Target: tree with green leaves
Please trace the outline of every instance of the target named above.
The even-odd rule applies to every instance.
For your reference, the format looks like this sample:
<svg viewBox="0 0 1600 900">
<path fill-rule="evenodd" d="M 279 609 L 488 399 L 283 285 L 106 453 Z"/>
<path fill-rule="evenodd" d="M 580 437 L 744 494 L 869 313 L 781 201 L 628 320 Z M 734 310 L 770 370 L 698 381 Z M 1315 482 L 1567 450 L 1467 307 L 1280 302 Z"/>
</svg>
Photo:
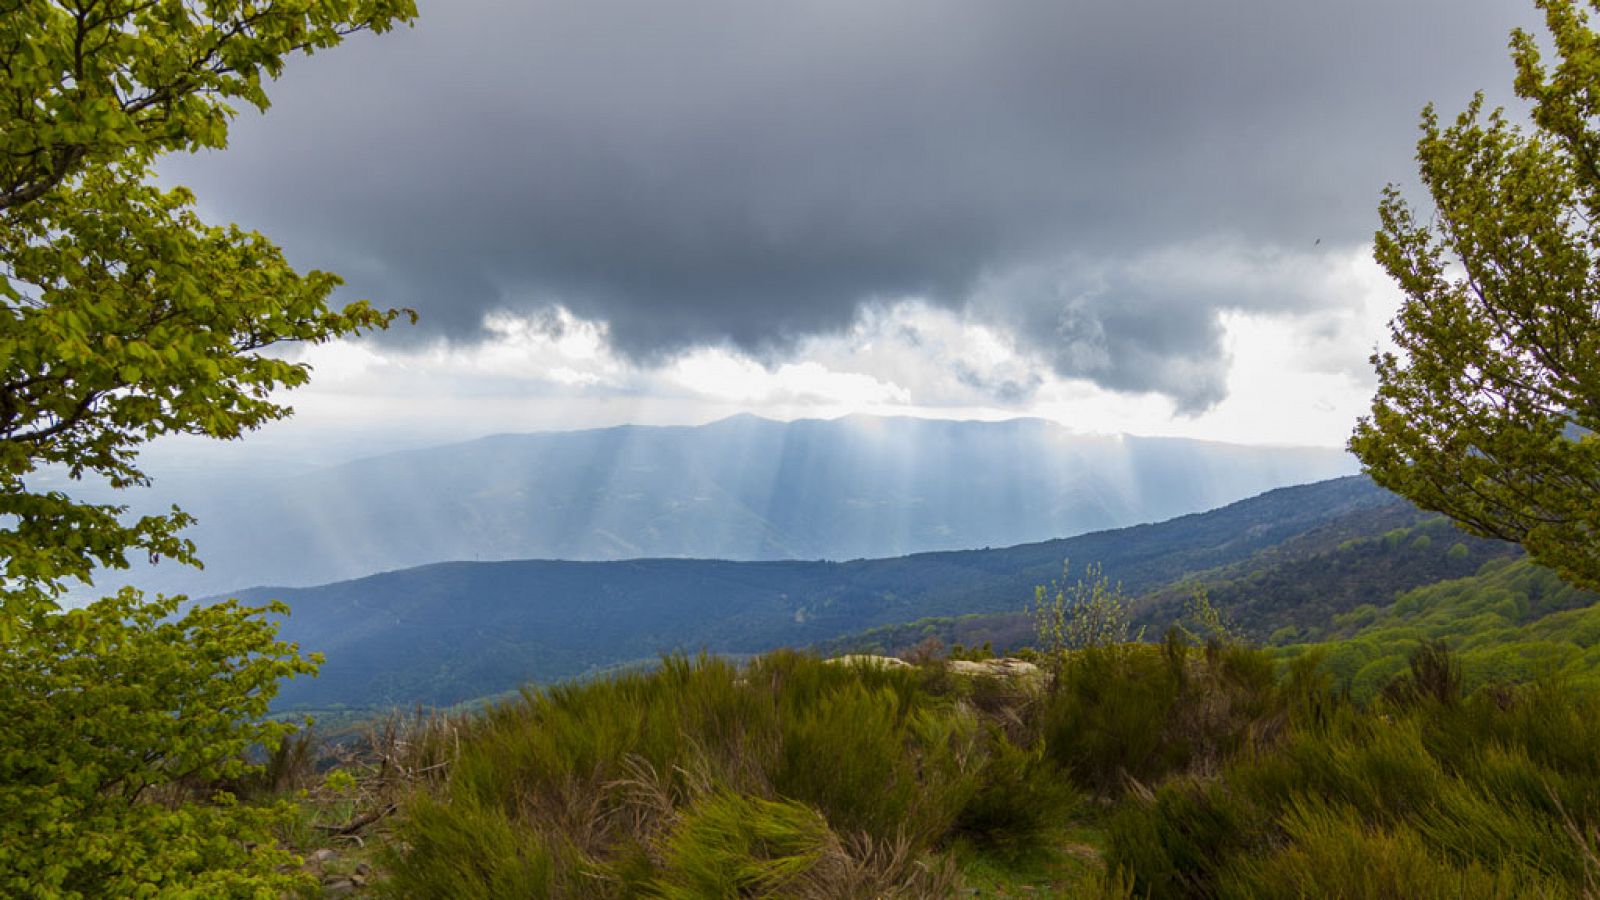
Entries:
<svg viewBox="0 0 1600 900">
<path fill-rule="evenodd" d="M 145 442 L 175 432 L 230 438 L 289 412 L 269 392 L 305 382 L 308 369 L 263 352 L 283 342 L 317 341 L 388 323 L 394 316 L 359 302 L 336 310 L 326 304 L 339 279 L 324 272 L 297 273 L 265 237 L 234 227 L 210 227 L 199 220 L 187 190 L 161 190 L 150 183 L 150 166 L 161 153 L 223 147 L 236 101 L 265 109 L 264 82 L 280 73 L 288 55 L 331 47 L 353 30 L 387 28 L 414 15 L 414 0 L 218 0 L 201 4 L 163 0 L 0 0 L 0 301 L 0 558 L 6 562 L 0 634 L 28 614 L 52 607 L 69 579 L 85 580 L 94 566 L 121 567 L 131 551 L 192 562 L 193 548 L 177 535 L 188 520 L 179 513 L 122 523 L 120 508 L 76 503 L 59 493 L 30 490 L 27 479 L 49 464 L 120 487 L 146 483 L 135 456 Z"/>
<path fill-rule="evenodd" d="M 0 894 L 24 896 L 198 892 L 207 896 L 254 895 L 283 886 L 264 811 L 197 803 L 221 779 L 238 775 L 244 748 L 281 739 L 285 727 L 260 721 L 281 677 L 314 672 L 315 662 L 275 639 L 269 611 L 227 604 L 180 614 L 178 598 L 148 600 L 130 590 L 84 609 L 61 611 L 58 604 L 72 580 L 89 583 L 95 569 L 125 567 L 130 553 L 196 563 L 182 511 L 130 519 L 124 506 L 86 503 L 36 485 L 46 467 L 122 488 L 148 483 L 137 454 L 153 438 L 180 433 L 231 439 L 289 413 L 273 392 L 305 383 L 309 369 L 272 352 L 282 344 L 322 341 L 388 325 L 397 315 L 362 302 L 330 307 L 335 275 L 293 270 L 277 247 L 256 232 L 202 223 L 186 190 L 157 188 L 150 169 L 160 154 L 224 147 L 236 103 L 266 109 L 266 86 L 291 56 L 333 47 L 353 31 L 385 30 L 415 17 L 415 0 L 0 0 L 0 566 Z"/>
<path fill-rule="evenodd" d="M 1107 648 L 1142 640 L 1144 629 L 1132 630 L 1129 603 L 1120 583 L 1113 585 L 1097 563 L 1090 563 L 1083 574 L 1069 585 L 1070 563 L 1064 560 L 1061 578 L 1047 586 L 1036 586 L 1034 601 L 1029 610 L 1034 620 L 1036 640 L 1051 661 L 1058 664 L 1066 652 L 1094 648 Z"/>
<path fill-rule="evenodd" d="M 1511 38 L 1516 93 L 1531 104 L 1532 127 L 1518 126 L 1501 108 L 1486 112 L 1481 94 L 1448 126 L 1430 106 L 1423 115 L 1418 157 L 1421 179 L 1432 200 L 1432 215 L 1416 213 L 1392 184 L 1385 192 L 1374 254 L 1405 294 L 1391 329 L 1398 351 L 1373 356 L 1380 382 L 1371 413 L 1358 423 L 1349 446 L 1376 481 L 1426 508 L 1446 513 L 1471 533 L 1521 543 L 1535 560 L 1554 568 L 1575 585 L 1600 589 L 1600 351 L 1600 38 L 1590 24 L 1597 0 L 1540 0 L 1556 59 L 1547 65 L 1534 36 L 1519 29 Z"/>
</svg>

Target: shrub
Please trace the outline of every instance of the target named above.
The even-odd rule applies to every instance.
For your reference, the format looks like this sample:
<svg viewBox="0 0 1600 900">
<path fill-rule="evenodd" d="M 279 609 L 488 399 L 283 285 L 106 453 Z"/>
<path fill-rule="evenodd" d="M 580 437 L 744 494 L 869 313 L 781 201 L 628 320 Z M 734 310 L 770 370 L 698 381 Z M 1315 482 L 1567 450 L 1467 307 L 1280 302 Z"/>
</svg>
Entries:
<svg viewBox="0 0 1600 900">
<path fill-rule="evenodd" d="M 283 806 L 240 806 L 224 787 L 258 779 L 259 768 L 245 764 L 245 751 L 256 744 L 275 748 L 295 726 L 261 720 L 281 678 L 315 671 L 316 663 L 275 639 L 276 626 L 263 617 L 282 608 L 249 609 L 230 603 L 194 608 L 179 616 L 177 599 L 149 602 L 127 590 L 84 609 L 36 618 L 27 639 L 8 643 L 0 654 L 0 846 L 0 894 L 11 896 L 131 895 L 173 885 L 214 896 L 291 888 L 299 879 L 279 869 L 293 858 L 273 846 L 272 829 L 288 819 Z"/>
<path fill-rule="evenodd" d="M 1287 846 L 1256 861 L 1244 858 L 1225 880 L 1218 893 L 1225 897 L 1300 900 L 1323 898 L 1346 900 L 1387 900 L 1391 898 L 1547 898 L 1567 895 L 1563 887 L 1517 864 L 1513 858 L 1491 864 L 1472 859 L 1459 863 L 1433 849 L 1415 830 L 1402 824 L 1379 829 L 1367 825 L 1350 810 L 1335 810 L 1309 802 L 1297 803 L 1283 821 Z"/>
<path fill-rule="evenodd" d="M 1229 792 L 1220 784 L 1178 780 L 1160 787 L 1153 795 L 1128 801 L 1112 816 L 1107 826 L 1108 847 L 1105 859 L 1109 870 L 1126 873 L 1133 883 L 1136 896 L 1171 897 L 1211 896 L 1222 872 L 1238 856 L 1262 847 L 1265 828 L 1261 813 L 1238 795 Z"/>
<path fill-rule="evenodd" d="M 1052 760 L 1072 775 L 1082 788 L 1107 796 L 1120 795 L 1129 779 L 1148 784 L 1175 772 L 1212 771 L 1268 729 L 1270 717 L 1280 715 L 1275 664 L 1263 652 L 1235 644 L 1209 643 L 1198 659 L 1178 631 L 1171 631 L 1162 646 L 1132 645 L 1090 649 L 1071 654 L 1059 673 L 1043 717 L 1045 745 Z"/>
<path fill-rule="evenodd" d="M 461 726 L 461 749 L 447 779 L 404 816 L 392 890 L 399 896 L 434 895 L 459 880 L 461 896 L 945 896 L 953 894 L 956 846 L 1017 866 L 1059 840 L 1061 827 L 1081 807 L 1075 783 L 1119 801 L 1106 819 L 1104 896 L 1206 897 L 1577 896 L 1600 887 L 1600 699 L 1581 697 L 1558 680 L 1458 695 L 1448 655 L 1425 647 L 1406 676 L 1420 686 L 1406 702 L 1363 706 L 1336 692 L 1319 651 L 1296 657 L 1280 675 L 1260 651 L 1216 640 L 1199 649 L 1175 634 L 1164 644 L 1095 648 L 1069 654 L 1049 694 L 994 690 L 920 669 L 828 664 L 788 651 L 757 659 L 741 672 L 724 661 L 668 659 L 658 672 L 529 693 Z"/>
<path fill-rule="evenodd" d="M 886 689 L 872 690 L 860 685 L 848 685 L 798 710 L 784 723 L 782 752 L 773 776 L 773 787 L 782 795 L 812 803 L 828 811 L 831 823 L 845 831 L 864 831 L 880 839 L 890 837 L 913 821 L 912 808 L 921 793 L 916 759 L 905 752 L 909 736 L 895 693 Z"/>
<path fill-rule="evenodd" d="M 1155 648 L 1136 646 L 1089 649 L 1072 654 L 1059 673 L 1043 717 L 1046 753 L 1083 788 L 1106 796 L 1121 793 L 1126 778 L 1148 781 L 1185 764 L 1190 750 L 1168 734 L 1168 724 L 1180 690 L 1180 671 L 1165 663 Z"/>
<path fill-rule="evenodd" d="M 1594 839 L 1600 814 L 1600 725 L 1595 724 L 1595 702 L 1549 684 L 1480 692 L 1463 701 L 1424 688 L 1403 705 L 1381 704 L 1366 710 L 1327 695 L 1310 660 L 1292 666 L 1278 695 L 1286 733 L 1234 757 L 1217 779 L 1200 784 L 1171 781 L 1145 799 L 1131 798 L 1111 821 L 1108 862 L 1155 896 L 1317 897 L 1588 896 L 1600 879 Z M 1450 685 L 1449 668 L 1436 657 L 1410 673 L 1419 685 Z"/>
<path fill-rule="evenodd" d="M 979 787 L 960 811 L 955 824 L 956 831 L 983 851 L 1010 863 L 1015 863 L 1041 852 L 1049 845 L 1057 830 L 1080 810 L 1081 798 L 1068 779 L 1044 755 L 1042 745 L 1029 749 L 1013 745 L 999 729 L 991 726 L 989 758 Z"/>
<path fill-rule="evenodd" d="M 1405 705 L 1425 702 L 1452 705 L 1460 699 L 1462 691 L 1462 677 L 1461 666 L 1446 643 L 1436 640 L 1425 640 L 1413 652 L 1408 664 L 1409 672 L 1390 681 L 1383 689 L 1382 696 L 1391 703 Z"/>
<path fill-rule="evenodd" d="M 1088 565 L 1084 575 L 1069 585 L 1070 566 L 1064 562 L 1061 580 L 1035 588 L 1035 599 L 1030 611 L 1034 618 L 1037 640 L 1052 658 L 1059 658 L 1063 651 L 1091 648 L 1104 648 L 1140 640 L 1144 631 L 1132 632 L 1129 605 L 1120 583 L 1113 586 L 1097 564 Z"/>
</svg>

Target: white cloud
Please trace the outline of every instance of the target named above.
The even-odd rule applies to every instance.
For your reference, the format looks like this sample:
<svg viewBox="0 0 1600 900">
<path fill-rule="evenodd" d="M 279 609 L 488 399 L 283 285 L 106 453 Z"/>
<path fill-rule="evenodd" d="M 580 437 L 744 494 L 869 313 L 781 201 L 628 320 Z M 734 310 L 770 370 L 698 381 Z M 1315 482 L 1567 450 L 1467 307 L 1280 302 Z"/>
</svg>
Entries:
<svg viewBox="0 0 1600 900">
<path fill-rule="evenodd" d="M 1270 261 L 1264 271 L 1218 254 L 1169 258 L 1166 279 L 1189 274 L 1211 294 L 1238 280 L 1242 291 L 1299 290 L 1308 298 L 1294 312 L 1242 302 L 1219 318 L 1227 364 L 1225 400 L 1197 414 L 1181 415 L 1166 393 L 1114 391 L 1088 379 L 1061 376 L 1042 351 L 974 312 L 961 312 L 908 298 L 866 307 L 843 332 L 804 337 L 782 358 L 761 359 L 727 346 L 698 348 L 651 366 L 632 362 L 611 348 L 605 323 L 585 320 L 558 306 L 533 316 L 498 314 L 485 323 L 493 339 L 473 345 L 434 344 L 419 348 L 340 341 L 303 349 L 299 358 L 315 367 L 310 385 L 285 397 L 297 409 L 294 419 L 271 425 L 246 445 L 301 458 L 339 458 L 401 446 L 466 439 L 488 433 L 605 426 L 624 423 L 695 424 L 746 411 L 777 418 L 828 417 L 856 413 L 975 418 L 1043 416 L 1084 432 L 1183 436 L 1244 443 L 1341 445 L 1369 401 L 1374 383 L 1366 360 L 1398 302 L 1395 290 L 1368 257 L 1326 256 L 1317 263 Z"/>
<path fill-rule="evenodd" d="M 909 403 L 911 398 L 906 388 L 860 371 L 838 371 L 813 359 L 785 363 L 770 368 L 734 351 L 722 348 L 702 348 L 682 356 L 659 374 L 665 380 L 709 401 L 748 404 L 759 407 L 795 404 L 860 408 Z"/>
</svg>

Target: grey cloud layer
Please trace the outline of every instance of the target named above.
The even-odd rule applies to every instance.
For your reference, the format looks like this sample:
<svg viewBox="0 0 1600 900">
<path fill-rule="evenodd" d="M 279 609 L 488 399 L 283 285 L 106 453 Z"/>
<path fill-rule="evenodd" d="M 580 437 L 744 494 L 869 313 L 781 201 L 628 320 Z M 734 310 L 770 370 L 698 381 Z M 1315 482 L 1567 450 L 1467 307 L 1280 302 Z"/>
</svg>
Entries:
<svg viewBox="0 0 1600 900">
<path fill-rule="evenodd" d="M 1330 299 L 1246 268 L 1236 289 L 1139 268 L 1173 249 L 1214 243 L 1306 253 L 1350 246 L 1371 236 L 1378 187 L 1408 175 L 1417 111 L 1429 99 L 1455 110 L 1477 89 L 1506 85 L 1505 32 L 1531 13 L 1503 0 L 1118 2 L 925 0 L 787 2 L 607 0 L 562 3 L 433 0 L 415 29 L 353 43 L 290 67 L 267 118 L 242 118 L 225 155 L 174 161 L 165 174 L 196 187 L 209 210 L 268 231 L 304 263 L 339 270 L 355 292 L 423 312 L 423 334 L 471 339 L 487 311 L 564 306 L 608 323 L 619 349 L 643 360 L 697 343 L 729 340 L 752 351 L 780 353 L 799 336 L 844 327 L 863 303 L 909 297 L 972 309 L 1041 353 L 1061 375 L 1083 375 L 1115 389 L 1163 391 L 1191 410 L 1221 398 L 1220 308 L 1298 309 Z"/>
</svg>

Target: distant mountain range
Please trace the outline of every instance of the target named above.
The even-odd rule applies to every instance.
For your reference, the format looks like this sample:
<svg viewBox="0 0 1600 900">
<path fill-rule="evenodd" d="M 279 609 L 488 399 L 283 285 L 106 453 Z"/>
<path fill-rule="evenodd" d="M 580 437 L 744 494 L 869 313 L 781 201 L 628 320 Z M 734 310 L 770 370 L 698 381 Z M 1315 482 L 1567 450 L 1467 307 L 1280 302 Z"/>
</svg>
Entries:
<svg viewBox="0 0 1600 900">
<path fill-rule="evenodd" d="M 282 635 L 328 657 L 321 678 L 289 682 L 280 696 L 281 708 L 324 708 L 453 703 L 534 683 L 573 677 L 676 650 L 751 653 L 781 646 L 808 646 L 872 628 L 930 617 L 1019 611 L 1031 599 L 1034 587 L 1061 576 L 1063 562 L 1099 564 L 1133 596 L 1146 595 L 1200 572 L 1225 570 L 1235 580 L 1245 576 L 1247 559 L 1294 565 L 1346 543 L 1417 525 L 1429 516 L 1363 478 L 1353 477 L 1273 491 L 1217 510 L 1152 524 L 1000 549 L 934 553 L 852 562 L 744 562 L 652 559 L 609 562 L 536 561 L 438 564 L 312 588 L 261 588 L 241 593 L 247 602 L 281 598 L 294 609 Z M 1389 602 L 1397 582 L 1372 586 L 1369 602 Z M 1459 560 L 1464 574 L 1482 560 Z"/>
<path fill-rule="evenodd" d="M 987 422 L 864 417 L 786 422 L 740 416 L 697 427 L 620 427 L 585 431 L 504 435 L 436 448 L 396 453 L 292 476 L 226 475 L 159 479 L 145 506 L 178 503 L 199 518 L 191 533 L 207 566 L 202 573 L 167 564 L 116 574 L 106 581 L 201 596 L 254 584 L 309 585 L 435 562 L 523 559 L 615 560 L 647 557 L 751 560 L 850 559 L 1023 543 L 1154 521 L 1208 509 L 1271 489 L 1353 473 L 1355 461 L 1339 449 L 1249 447 L 1180 439 L 1086 436 L 1040 419 Z"/>
</svg>

